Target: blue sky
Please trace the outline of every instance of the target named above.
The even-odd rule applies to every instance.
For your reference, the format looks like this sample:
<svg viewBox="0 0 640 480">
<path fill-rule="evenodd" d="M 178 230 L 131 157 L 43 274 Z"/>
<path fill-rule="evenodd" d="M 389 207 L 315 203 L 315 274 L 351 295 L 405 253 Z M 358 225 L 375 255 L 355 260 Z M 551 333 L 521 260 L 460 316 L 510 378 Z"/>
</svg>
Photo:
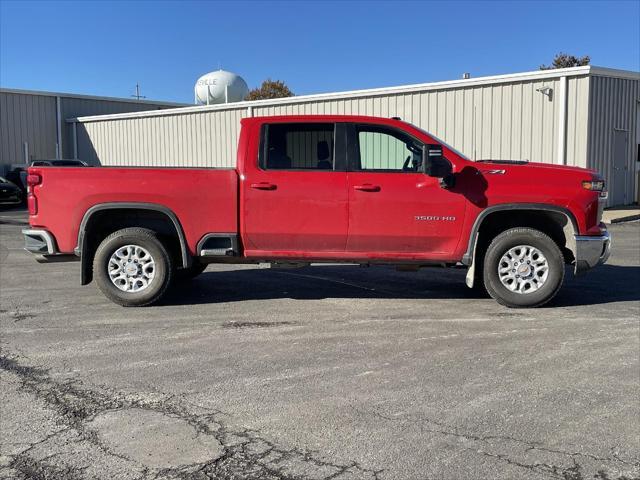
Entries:
<svg viewBox="0 0 640 480">
<path fill-rule="evenodd" d="M 461 78 L 463 71 L 479 76 L 535 70 L 543 63 L 549 63 L 558 51 L 591 56 L 593 65 L 634 70 L 640 70 L 640 0 L 593 2 L 576 1 L 420 2 L 342 2 L 241 2 L 185 1 L 37 2 L 0 0 L 0 86 L 112 96 L 129 96 L 139 81 L 144 95 L 154 99 L 193 102 L 193 84 L 200 75 L 220 67 L 241 74 L 252 88 L 268 77 L 284 80 L 297 95 L 396 85 Z"/>
</svg>

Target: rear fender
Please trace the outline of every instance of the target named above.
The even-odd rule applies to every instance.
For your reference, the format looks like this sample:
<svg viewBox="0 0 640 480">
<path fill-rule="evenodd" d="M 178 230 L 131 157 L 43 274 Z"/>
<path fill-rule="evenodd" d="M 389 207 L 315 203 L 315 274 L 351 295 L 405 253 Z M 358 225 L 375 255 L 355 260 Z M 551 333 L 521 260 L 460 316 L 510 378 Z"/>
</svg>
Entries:
<svg viewBox="0 0 640 480">
<path fill-rule="evenodd" d="M 78 234 L 77 244 L 74 253 L 81 258 L 81 285 L 86 285 L 90 283 L 93 275 L 92 268 L 93 252 L 88 250 L 87 233 L 87 229 L 89 226 L 93 215 L 101 211 L 119 209 L 131 210 L 133 212 L 137 210 L 155 211 L 163 214 L 169 219 L 175 230 L 179 241 L 180 249 L 181 264 L 182 268 L 188 268 L 192 260 L 187 248 L 184 232 L 180 223 L 174 212 L 165 206 L 151 203 L 121 202 L 114 202 L 94 205 L 86 211 L 81 222 Z"/>
</svg>

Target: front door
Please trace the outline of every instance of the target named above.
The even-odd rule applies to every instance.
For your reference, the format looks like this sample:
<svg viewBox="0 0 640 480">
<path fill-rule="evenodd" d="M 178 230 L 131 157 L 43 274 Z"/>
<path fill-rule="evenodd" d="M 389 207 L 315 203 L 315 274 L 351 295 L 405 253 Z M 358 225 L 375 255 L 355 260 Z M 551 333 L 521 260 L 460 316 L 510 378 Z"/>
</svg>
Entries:
<svg viewBox="0 0 640 480">
<path fill-rule="evenodd" d="M 345 252 L 348 221 L 348 205 L 344 156 L 344 141 L 336 143 L 336 138 L 344 138 L 344 134 L 336 136 L 336 123 L 274 123 L 264 125 L 262 129 L 258 168 L 247 168 L 242 183 L 244 200 L 242 216 L 246 241 L 245 254 L 253 257 L 264 255 L 290 257 L 330 257 L 337 252 Z M 342 126 L 338 125 L 338 130 L 342 133 Z"/>
<path fill-rule="evenodd" d="M 422 174 L 422 143 L 403 132 L 392 128 L 373 125 L 354 125 L 349 130 L 349 166 L 348 179 L 349 203 L 349 231 L 346 250 L 366 257 L 366 252 L 380 252 L 390 258 L 423 259 L 449 259 L 458 243 L 463 222 L 465 203 L 464 196 L 441 187 L 438 179 Z"/>
</svg>

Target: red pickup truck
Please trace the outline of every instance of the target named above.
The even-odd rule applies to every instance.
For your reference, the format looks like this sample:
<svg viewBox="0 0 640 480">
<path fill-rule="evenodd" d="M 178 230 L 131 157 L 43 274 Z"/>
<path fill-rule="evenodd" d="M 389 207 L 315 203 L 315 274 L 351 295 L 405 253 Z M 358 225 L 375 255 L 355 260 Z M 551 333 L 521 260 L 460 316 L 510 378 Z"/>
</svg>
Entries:
<svg viewBox="0 0 640 480">
<path fill-rule="evenodd" d="M 174 279 L 199 275 L 209 263 L 262 263 L 292 266 L 323 262 L 397 265 L 409 270 L 429 266 L 468 267 L 467 286 L 483 287 L 497 302 L 510 307 L 535 307 L 550 301 L 562 286 L 566 264 L 572 264 L 578 274 L 606 261 L 610 251 L 610 237 L 600 217 L 605 184 L 597 172 L 573 167 L 515 161 L 471 161 L 429 133 L 399 119 L 352 116 L 285 116 L 242 119 L 236 169 L 174 168 L 79 168 L 33 167 L 28 170 L 30 228 L 23 231 L 27 250 L 53 260 L 69 254 L 81 260 L 81 284 L 87 285 L 94 277 L 106 297 L 123 306 L 143 306 L 159 301 Z"/>
</svg>

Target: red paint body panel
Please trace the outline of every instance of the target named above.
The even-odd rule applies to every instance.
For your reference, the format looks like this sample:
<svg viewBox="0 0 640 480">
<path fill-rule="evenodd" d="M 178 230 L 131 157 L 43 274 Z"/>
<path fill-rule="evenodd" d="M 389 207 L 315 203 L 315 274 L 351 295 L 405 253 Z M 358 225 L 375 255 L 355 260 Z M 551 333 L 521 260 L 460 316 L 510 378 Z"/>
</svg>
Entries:
<svg viewBox="0 0 640 480">
<path fill-rule="evenodd" d="M 244 244 L 247 249 L 267 250 L 330 251 L 344 251 L 347 239 L 348 217 L 348 208 L 346 184 L 346 176 L 345 172 L 256 171 L 246 174 L 243 182 L 245 206 L 242 217 L 244 227 L 243 234 Z M 273 187 L 269 190 L 255 188 L 259 183 L 268 183 Z"/>
<path fill-rule="evenodd" d="M 377 252 L 402 256 L 408 255 L 417 259 L 424 258 L 425 253 L 430 258 L 441 260 L 452 259 L 459 240 L 464 217 L 466 202 L 463 196 L 440 187 L 438 179 L 429 177 L 422 173 L 390 173 L 350 172 L 348 176 L 349 196 L 349 229 L 347 250 L 355 252 Z M 362 191 L 356 188 L 364 184 L 376 185 L 380 191 Z"/>
<path fill-rule="evenodd" d="M 83 216 L 94 205 L 116 202 L 135 202 L 155 204 L 169 208 L 179 218 L 191 255 L 195 254 L 197 243 L 203 235 L 209 232 L 237 233 L 237 174 L 234 170 L 139 168 L 103 168 L 35 167 L 29 169 L 29 173 L 39 173 L 42 177 L 42 183 L 34 187 L 34 194 L 38 200 L 38 214 L 30 216 L 31 227 L 48 229 L 54 236 L 62 253 L 72 253 L 77 244 L 78 232 Z"/>
<path fill-rule="evenodd" d="M 182 225 L 190 253 L 195 254 L 197 241 L 207 233 L 240 233 L 243 255 L 249 259 L 299 258 L 308 260 L 459 261 L 467 250 L 474 223 L 480 213 L 488 207 L 504 204 L 542 204 L 567 209 L 575 219 L 580 235 L 598 235 L 600 231 L 597 223 L 598 193 L 583 189 L 580 182 L 599 178 L 595 172 L 583 169 L 545 164 L 506 164 L 468 161 L 443 144 L 443 155 L 452 163 L 457 183 L 450 189 L 441 188 L 438 180 L 421 173 L 406 173 L 315 171 L 267 171 L 260 169 L 257 162 L 261 127 L 264 123 L 290 122 L 348 122 L 386 125 L 403 130 L 426 143 L 441 143 L 421 130 L 399 120 L 356 116 L 282 116 L 243 119 L 238 148 L 237 170 L 137 168 L 32 168 L 28 171 L 42 175 L 42 183 L 33 188 L 40 210 L 29 218 L 32 227 L 48 229 L 56 238 L 60 251 L 70 253 L 76 246 L 79 227 L 85 212 L 95 204 L 117 202 L 141 202 L 161 205 L 173 211 Z"/>
</svg>

